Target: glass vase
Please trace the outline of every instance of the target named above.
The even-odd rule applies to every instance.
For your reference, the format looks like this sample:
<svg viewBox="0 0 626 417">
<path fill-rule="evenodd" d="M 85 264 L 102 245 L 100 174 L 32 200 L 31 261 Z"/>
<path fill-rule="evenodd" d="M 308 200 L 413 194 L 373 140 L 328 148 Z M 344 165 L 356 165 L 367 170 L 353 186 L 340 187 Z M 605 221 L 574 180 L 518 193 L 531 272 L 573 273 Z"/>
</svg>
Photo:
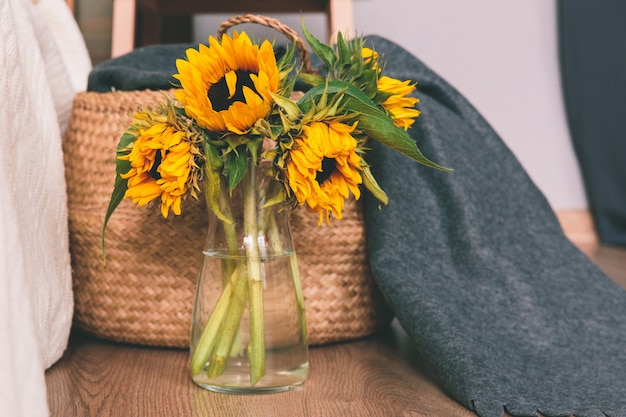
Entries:
<svg viewBox="0 0 626 417">
<path fill-rule="evenodd" d="M 190 370 L 193 381 L 199 386 L 212 391 L 234 393 L 276 392 L 290 389 L 304 382 L 308 368 L 308 348 L 304 307 L 297 262 L 290 232 L 288 211 L 270 201 L 272 188 L 281 185 L 263 174 L 263 169 L 250 162 L 245 176 L 232 192 L 223 180 L 219 192 L 219 210 L 209 209 L 209 226 L 197 286 L 192 322 L 190 352 Z"/>
</svg>

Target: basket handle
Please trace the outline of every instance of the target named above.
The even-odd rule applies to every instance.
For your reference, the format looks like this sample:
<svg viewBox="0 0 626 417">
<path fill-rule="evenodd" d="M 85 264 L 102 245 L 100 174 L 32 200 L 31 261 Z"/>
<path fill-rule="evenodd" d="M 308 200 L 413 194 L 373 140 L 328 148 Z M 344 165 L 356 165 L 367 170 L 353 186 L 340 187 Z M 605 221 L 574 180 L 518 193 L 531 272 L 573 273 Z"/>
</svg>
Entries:
<svg viewBox="0 0 626 417">
<path fill-rule="evenodd" d="M 233 17 L 223 22 L 218 29 L 217 34 L 218 41 L 231 27 L 245 23 L 255 23 L 272 28 L 286 36 L 289 40 L 293 42 L 300 55 L 303 66 L 303 71 L 307 73 L 313 73 L 315 72 L 311 67 L 309 52 L 304 43 L 295 30 L 276 19 L 265 16 L 252 14 L 246 14 Z"/>
</svg>

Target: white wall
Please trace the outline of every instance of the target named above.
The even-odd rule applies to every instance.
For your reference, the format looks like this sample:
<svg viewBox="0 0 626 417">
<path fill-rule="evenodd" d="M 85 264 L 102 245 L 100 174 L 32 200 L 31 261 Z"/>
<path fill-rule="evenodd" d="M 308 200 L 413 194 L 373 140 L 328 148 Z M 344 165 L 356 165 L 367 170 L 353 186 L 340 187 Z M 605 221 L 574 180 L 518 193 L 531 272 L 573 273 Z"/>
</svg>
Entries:
<svg viewBox="0 0 626 417">
<path fill-rule="evenodd" d="M 275 13 L 268 16 L 278 20 L 295 30 L 302 36 L 301 25 L 303 20 L 309 30 L 320 40 L 326 40 L 328 37 L 326 31 L 327 18 L 325 13 L 287 14 Z M 194 16 L 193 31 L 194 41 L 201 42 L 205 42 L 210 34 L 215 36 L 218 29 L 221 23 L 234 16 L 233 14 L 212 14 L 210 15 L 200 15 Z M 282 37 L 272 29 L 261 26 L 257 24 L 245 24 L 233 27 L 233 30 L 243 31 L 253 33 L 260 38 L 268 38 L 272 39 L 276 37 L 277 41 L 284 42 L 286 38 Z"/>
<path fill-rule="evenodd" d="M 357 33 L 366 35 L 373 34 L 382 36 L 400 45 L 427 64 L 460 91 L 481 113 L 506 142 L 555 209 L 578 209 L 587 207 L 581 176 L 569 137 L 560 86 L 557 41 L 556 5 L 554 0 L 503 1 L 499 0 L 353 0 L 354 24 Z M 324 15 L 305 16 L 305 21 L 318 37 L 324 38 Z M 300 16 L 288 15 L 274 15 L 297 30 L 300 25 Z M 195 27 L 215 32 L 206 19 Z M 198 39 L 206 39 L 206 35 L 197 30 Z M 217 17 L 218 22 L 228 16 Z"/>
</svg>

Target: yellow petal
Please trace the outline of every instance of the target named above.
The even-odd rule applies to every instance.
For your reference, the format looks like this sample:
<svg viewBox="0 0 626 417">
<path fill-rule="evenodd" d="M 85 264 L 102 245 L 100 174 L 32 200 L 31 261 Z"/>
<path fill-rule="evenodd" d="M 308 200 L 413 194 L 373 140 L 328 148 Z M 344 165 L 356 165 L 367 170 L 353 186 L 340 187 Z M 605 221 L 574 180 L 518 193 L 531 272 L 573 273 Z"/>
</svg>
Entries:
<svg viewBox="0 0 626 417">
<path fill-rule="evenodd" d="M 235 94 L 237 90 L 237 76 L 236 71 L 228 71 L 224 76 L 226 83 L 228 88 L 229 94 L 228 98 L 231 99 Z"/>
</svg>

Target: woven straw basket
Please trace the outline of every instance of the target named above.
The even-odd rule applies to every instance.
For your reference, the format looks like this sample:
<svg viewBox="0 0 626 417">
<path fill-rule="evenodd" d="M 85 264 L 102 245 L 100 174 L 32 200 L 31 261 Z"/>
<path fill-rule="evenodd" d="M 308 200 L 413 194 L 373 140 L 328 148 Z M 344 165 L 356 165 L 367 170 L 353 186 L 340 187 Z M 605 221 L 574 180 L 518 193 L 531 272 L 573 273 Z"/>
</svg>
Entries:
<svg viewBox="0 0 626 417">
<path fill-rule="evenodd" d="M 165 101 L 164 92 L 142 91 L 100 93 L 90 92 L 79 93 L 75 98 L 70 126 L 63 145 L 66 169 L 71 253 L 75 302 L 74 326 L 99 337 L 124 342 L 159 346 L 188 347 L 194 293 L 207 227 L 207 209 L 203 200 L 187 199 L 183 205 L 183 215 L 162 219 L 159 208 L 138 208 L 125 198 L 109 220 L 106 232 L 107 265 L 103 261 L 101 250 L 101 231 L 115 176 L 115 149 L 122 133 L 128 125 L 130 115 L 141 108 Z M 310 344 L 321 344 L 352 339 L 368 335 L 389 322 L 391 315 L 377 289 L 369 270 L 361 205 L 351 199 L 346 201 L 343 220 L 334 220 L 331 227 L 317 225 L 317 216 L 300 207 L 292 213 L 291 228 L 300 268 Z"/>
</svg>

